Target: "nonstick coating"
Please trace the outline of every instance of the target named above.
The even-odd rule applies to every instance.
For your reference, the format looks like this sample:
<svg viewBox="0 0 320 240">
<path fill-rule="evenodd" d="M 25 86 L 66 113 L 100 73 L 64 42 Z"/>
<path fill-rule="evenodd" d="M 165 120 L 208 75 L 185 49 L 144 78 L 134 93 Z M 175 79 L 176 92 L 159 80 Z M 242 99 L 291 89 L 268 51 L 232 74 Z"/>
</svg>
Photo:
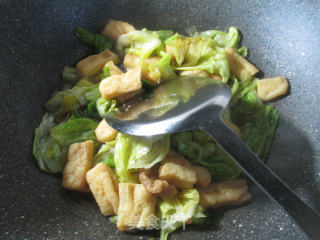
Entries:
<svg viewBox="0 0 320 240">
<path fill-rule="evenodd" d="M 320 1 L 205 1 L 174 1 L 170 0 L 160 1 L 88 1 L 74 0 L 48 1 L 2 0 L 0 4 L 0 104 L 1 108 L 0 195 L 0 239 L 146 239 L 158 233 L 142 234 L 128 234 L 117 231 L 115 226 L 100 214 L 98 207 L 91 196 L 65 190 L 61 186 L 61 177 L 48 175 L 40 171 L 31 153 L 34 130 L 39 124 L 44 113 L 43 105 L 60 83 L 60 73 L 63 66 L 74 63 L 85 49 L 73 36 L 74 27 L 80 26 L 98 32 L 112 18 L 128 21 L 138 28 L 146 27 L 150 29 L 172 29 L 183 33 L 185 29 L 195 25 L 199 30 L 216 29 L 227 30 L 229 26 L 237 26 L 243 33 L 243 44 L 251 49 L 250 60 L 263 71 L 265 77 L 284 75 L 290 80 L 291 94 L 275 104 L 279 110 L 281 119 L 267 164 L 314 209 L 320 212 L 320 126 L 320 96 Z M 278 206 L 253 185 L 250 190 L 253 196 L 252 201 L 244 206 L 220 209 L 213 212 L 214 224 L 207 226 L 187 226 L 187 231 L 177 231 L 170 239 L 243 239 L 247 240 L 272 239 L 308 239 Z"/>
</svg>

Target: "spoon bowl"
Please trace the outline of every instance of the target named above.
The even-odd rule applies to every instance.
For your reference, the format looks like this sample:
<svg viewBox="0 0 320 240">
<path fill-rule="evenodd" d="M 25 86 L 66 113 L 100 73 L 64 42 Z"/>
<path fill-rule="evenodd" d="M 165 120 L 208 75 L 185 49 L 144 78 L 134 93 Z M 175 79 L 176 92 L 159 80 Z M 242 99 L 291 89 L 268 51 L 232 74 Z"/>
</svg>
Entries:
<svg viewBox="0 0 320 240">
<path fill-rule="evenodd" d="M 214 119 L 221 119 L 222 115 L 230 100 L 232 95 L 229 87 L 222 83 L 213 81 L 210 79 L 205 87 L 199 89 L 196 94 L 192 95 L 190 100 L 184 102 L 180 96 L 181 101 L 178 105 L 160 115 L 156 106 L 149 106 L 149 110 L 143 112 L 137 115 L 136 119 L 122 121 L 115 114 L 111 114 L 106 117 L 107 122 L 114 128 L 126 134 L 138 136 L 150 136 L 166 134 L 181 131 L 196 129 L 202 129 L 202 126 L 206 124 L 212 124 Z M 199 80 L 199 78 L 183 77 L 177 80 L 177 82 L 184 82 L 185 84 L 194 80 Z M 168 88 L 166 85 L 162 88 Z M 206 111 L 206 109 L 210 109 L 210 111 Z M 162 90 L 161 92 L 167 92 Z"/>
</svg>

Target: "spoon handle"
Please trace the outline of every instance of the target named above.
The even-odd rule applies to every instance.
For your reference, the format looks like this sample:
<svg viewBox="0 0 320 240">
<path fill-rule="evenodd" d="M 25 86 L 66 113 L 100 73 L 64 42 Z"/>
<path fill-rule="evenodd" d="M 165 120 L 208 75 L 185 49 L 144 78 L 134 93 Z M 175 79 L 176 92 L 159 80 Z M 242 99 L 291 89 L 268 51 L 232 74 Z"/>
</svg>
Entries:
<svg viewBox="0 0 320 240">
<path fill-rule="evenodd" d="M 286 210 L 289 215 L 294 219 L 309 236 L 316 240 L 320 240 L 320 216 L 316 213 L 305 203 L 273 172 L 247 147 L 244 142 L 237 137 L 220 119 L 216 122 L 204 125 L 203 129 L 211 135 L 237 163 L 243 170 L 265 193 Z"/>
</svg>

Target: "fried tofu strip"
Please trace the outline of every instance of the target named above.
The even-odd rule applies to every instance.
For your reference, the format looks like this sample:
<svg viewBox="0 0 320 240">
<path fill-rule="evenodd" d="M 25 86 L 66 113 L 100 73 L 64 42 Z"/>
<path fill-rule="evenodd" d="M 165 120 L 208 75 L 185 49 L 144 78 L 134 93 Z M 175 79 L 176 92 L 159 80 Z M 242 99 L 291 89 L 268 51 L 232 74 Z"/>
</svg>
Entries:
<svg viewBox="0 0 320 240">
<path fill-rule="evenodd" d="M 151 227 L 155 224 L 152 220 L 153 217 L 155 217 L 155 208 L 157 201 L 156 197 L 149 193 L 142 184 L 124 183 L 119 183 L 119 195 L 120 201 L 119 205 L 117 226 L 119 230 L 124 231 L 128 231 L 136 228 L 143 229 Z"/>
<path fill-rule="evenodd" d="M 251 197 L 250 193 L 247 192 L 248 188 L 246 180 L 240 179 L 232 180 L 223 182 L 215 183 L 210 184 L 208 187 L 204 188 L 199 187 L 198 189 L 200 196 L 200 205 L 204 208 L 216 208 L 225 205 L 235 205 L 243 203 L 249 200 Z"/>
<path fill-rule="evenodd" d="M 68 159 L 65 167 L 63 173 L 63 177 L 62 186 L 71 190 L 81 191 L 85 191 L 89 188 L 86 179 L 86 175 L 89 170 L 92 166 L 92 162 L 94 151 L 94 145 L 93 141 L 89 140 L 84 142 L 71 144 L 69 147 L 68 155 Z"/>
<path fill-rule="evenodd" d="M 244 70 L 252 76 L 254 76 L 258 71 L 259 73 L 259 69 L 257 68 L 251 63 L 246 59 L 240 55 L 232 48 L 225 48 L 225 53 L 226 53 L 230 68 L 230 70 L 237 78 L 241 79 L 242 73 Z"/>
<path fill-rule="evenodd" d="M 259 98 L 264 101 L 269 101 L 287 93 L 289 86 L 288 81 L 282 76 L 281 76 L 273 78 L 263 79 L 257 81 L 257 93 Z"/>
<path fill-rule="evenodd" d="M 184 158 L 180 156 L 176 157 L 168 157 L 163 160 L 160 167 L 159 172 L 159 178 L 167 181 L 171 184 L 179 188 L 183 189 L 192 188 L 194 183 L 195 184 L 197 180 L 196 176 L 196 172 L 192 167 L 190 163 Z"/>
<path fill-rule="evenodd" d="M 119 206 L 118 181 L 112 169 L 104 163 L 100 162 L 93 168 L 87 172 L 86 177 L 88 183 L 91 191 L 99 207 L 102 214 L 106 216 L 117 214 Z"/>
<path fill-rule="evenodd" d="M 136 68 L 134 69 L 129 69 L 125 74 L 117 75 L 110 76 L 101 81 L 99 87 L 100 92 L 103 98 L 107 99 L 111 99 L 118 96 L 122 95 L 126 93 L 141 89 L 142 86 L 141 81 L 141 70 L 140 68 Z"/>
<path fill-rule="evenodd" d="M 101 34 L 115 41 L 117 41 L 122 34 L 126 34 L 130 32 L 135 30 L 134 26 L 133 26 L 126 22 L 115 20 L 111 19 L 107 24 Z"/>
<path fill-rule="evenodd" d="M 111 51 L 109 50 L 104 50 L 104 51 L 98 54 L 89 56 L 83 59 L 76 64 L 76 67 L 78 72 L 81 77 L 88 77 L 94 75 L 98 73 L 102 70 L 103 66 L 110 61 L 113 61 L 116 65 L 119 61 L 119 60 L 118 56 Z"/>
<path fill-rule="evenodd" d="M 115 65 L 113 61 L 110 61 L 106 63 L 104 67 L 109 67 L 109 72 L 110 76 L 115 75 L 119 75 L 123 74 L 122 70 L 117 66 Z"/>
<path fill-rule="evenodd" d="M 96 137 L 99 142 L 103 143 L 114 140 L 116 137 L 118 133 L 118 131 L 117 131 L 110 126 L 106 121 L 104 118 L 99 124 L 95 130 Z"/>
<path fill-rule="evenodd" d="M 197 178 L 195 185 L 201 186 L 202 187 L 206 187 L 210 184 L 211 180 L 211 175 L 209 171 L 205 168 L 201 166 L 196 165 L 192 165 L 192 169 L 196 172 L 196 180 Z"/>
</svg>

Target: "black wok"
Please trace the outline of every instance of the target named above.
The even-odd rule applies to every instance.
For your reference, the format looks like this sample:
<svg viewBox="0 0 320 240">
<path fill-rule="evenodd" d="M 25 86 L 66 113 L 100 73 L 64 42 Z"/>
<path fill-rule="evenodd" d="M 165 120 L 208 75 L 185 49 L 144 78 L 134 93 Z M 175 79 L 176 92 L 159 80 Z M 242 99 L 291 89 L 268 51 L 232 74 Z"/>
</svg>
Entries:
<svg viewBox="0 0 320 240">
<path fill-rule="evenodd" d="M 98 33 L 110 18 L 128 21 L 138 28 L 146 27 L 150 29 L 172 29 L 183 33 L 186 27 L 199 26 L 199 30 L 216 29 L 227 30 L 229 26 L 237 26 L 244 35 L 243 44 L 251 49 L 250 59 L 263 71 L 265 77 L 284 75 L 291 81 L 291 94 L 275 104 L 279 110 L 281 119 L 267 164 L 301 197 L 318 212 L 320 211 L 320 107 L 320 1 L 186 1 L 147 1 L 91 1 L 69 0 L 52 1 L 2 0 L 0 4 L 0 95 L 1 99 L 0 106 L 1 143 L 0 162 L 0 239 L 142 239 L 146 239 L 158 233 L 128 234 L 120 232 L 100 214 L 92 196 L 68 191 L 62 188 L 60 177 L 47 175 L 40 171 L 31 153 L 34 130 L 38 125 L 44 112 L 43 104 L 59 84 L 61 67 L 72 63 L 79 58 L 84 51 L 84 47 L 76 40 L 72 33 L 75 27 L 80 26 Z M 307 237 L 285 213 L 258 189 L 253 184 L 250 190 L 253 196 L 252 201 L 244 206 L 220 209 L 213 212 L 214 224 L 207 226 L 188 226 L 186 231 L 178 231 L 172 235 L 172 239 L 244 239 L 248 240 L 271 239 L 307 239 Z"/>
</svg>

